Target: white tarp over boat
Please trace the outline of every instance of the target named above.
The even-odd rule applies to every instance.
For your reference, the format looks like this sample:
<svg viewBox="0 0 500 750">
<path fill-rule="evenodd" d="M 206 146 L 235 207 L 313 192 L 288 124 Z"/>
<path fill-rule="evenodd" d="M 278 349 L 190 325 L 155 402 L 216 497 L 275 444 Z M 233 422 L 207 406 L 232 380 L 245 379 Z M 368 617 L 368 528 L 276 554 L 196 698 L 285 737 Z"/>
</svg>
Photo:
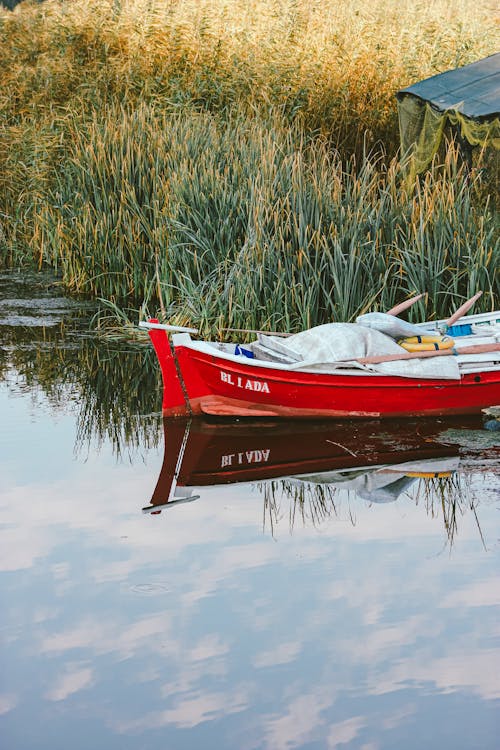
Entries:
<svg viewBox="0 0 500 750">
<path fill-rule="evenodd" d="M 377 312 L 373 312 L 356 317 L 356 323 L 366 327 L 374 329 L 394 339 L 402 339 L 400 338 L 422 335 L 434 335 L 436 331 L 430 330 L 423 330 L 421 325 L 415 325 L 390 314 Z"/>
<path fill-rule="evenodd" d="M 347 490 L 354 491 L 359 498 L 375 503 L 382 503 L 393 502 L 422 476 L 446 474 L 452 474 L 458 471 L 460 466 L 460 457 L 447 457 L 445 458 L 429 459 L 413 461 L 395 465 L 339 471 L 325 472 L 314 475 L 305 475 L 290 478 L 295 484 L 315 486 L 327 484 L 331 487 L 340 490 Z"/>
<path fill-rule="evenodd" d="M 363 370 L 367 372 L 413 378 L 440 379 L 459 379 L 460 375 L 458 363 L 454 356 L 386 362 L 377 364 L 360 364 L 354 359 L 377 355 L 392 355 L 396 356 L 408 353 L 391 338 L 377 330 L 357 324 L 347 323 L 328 323 L 293 335 L 285 339 L 279 337 L 260 335 L 257 344 L 253 346 L 256 356 L 264 358 L 267 350 L 270 359 L 276 353 L 276 360 L 291 365 L 292 369 L 330 373 L 335 373 L 342 369 L 353 370 Z"/>
</svg>

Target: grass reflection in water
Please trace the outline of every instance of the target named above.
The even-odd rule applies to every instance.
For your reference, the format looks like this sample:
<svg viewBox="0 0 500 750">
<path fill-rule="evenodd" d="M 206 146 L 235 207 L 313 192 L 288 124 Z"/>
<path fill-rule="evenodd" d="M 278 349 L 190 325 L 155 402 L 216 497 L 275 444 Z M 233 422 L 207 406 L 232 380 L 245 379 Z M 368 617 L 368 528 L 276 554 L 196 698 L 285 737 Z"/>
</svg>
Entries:
<svg viewBox="0 0 500 750">
<path fill-rule="evenodd" d="M 28 391 L 36 406 L 43 396 L 54 411 L 75 409 L 77 422 L 75 448 L 76 453 L 88 451 L 91 445 L 99 446 L 106 440 L 110 441 L 117 456 L 156 446 L 159 439 L 157 411 L 161 391 L 159 375 L 154 355 L 148 346 L 131 342 L 104 342 L 89 332 L 90 321 L 96 307 L 61 296 L 59 287 L 52 276 L 31 276 L 27 274 L 3 274 L 0 278 L 2 301 L 0 328 L 0 377 L 12 391 Z"/>
<path fill-rule="evenodd" d="M 459 532 L 460 520 L 472 512 L 482 540 L 478 512 L 479 503 L 488 502 L 488 492 L 477 493 L 478 482 L 471 483 L 471 473 L 499 474 L 498 434 L 483 430 L 481 418 L 462 422 L 427 422 L 423 420 L 393 424 L 372 422 L 352 424 L 278 424 L 239 422 L 221 424 L 199 421 L 190 425 L 164 423 L 165 458 L 152 505 L 169 503 L 173 471 L 177 471 L 176 484 L 180 488 L 252 481 L 263 496 L 263 528 L 273 534 L 286 517 L 290 531 L 302 524 L 318 528 L 332 517 L 356 525 L 356 507 L 362 500 L 371 504 L 408 499 L 423 507 L 431 517 L 442 517 L 447 543 L 451 548 Z M 161 438 L 159 412 L 162 383 L 152 349 L 139 343 L 101 342 L 87 332 L 93 309 L 62 297 L 51 281 L 28 283 L 25 277 L 6 275 L 0 278 L 2 298 L 0 377 L 13 392 L 28 391 L 35 405 L 46 399 L 52 412 L 71 410 L 76 414 L 75 453 L 82 456 L 108 442 L 117 458 L 130 457 L 159 445 Z M 184 451 L 180 465 L 177 458 L 182 445 Z"/>
<path fill-rule="evenodd" d="M 164 420 L 164 460 L 150 504 L 142 511 L 156 514 L 201 496 L 206 487 L 252 483 L 263 498 L 262 529 L 275 537 L 280 526 L 288 526 L 289 532 L 305 527 L 320 529 L 332 522 L 356 526 L 360 504 L 374 506 L 398 502 L 398 509 L 420 506 L 430 518 L 442 517 L 447 541 L 451 548 L 458 533 L 460 520 L 472 512 L 475 523 L 479 526 L 477 511 L 480 504 L 487 504 L 492 496 L 479 485 L 479 476 L 484 476 L 486 487 L 494 485 L 499 468 L 498 445 L 471 450 L 468 445 L 472 436 L 484 431 L 480 417 L 455 423 L 454 437 L 461 436 L 462 443 L 447 443 L 449 422 L 422 420 L 386 423 L 375 420 L 363 422 L 282 422 L 268 423 L 248 420 L 221 422 L 197 419 L 184 425 L 180 420 Z"/>
<path fill-rule="evenodd" d="M 482 546 L 487 549 L 481 528 L 478 510 L 481 503 L 480 493 L 472 485 L 470 475 L 462 471 L 451 472 L 446 476 L 401 478 L 393 482 L 394 494 L 392 500 L 382 501 L 366 497 L 352 489 L 342 494 L 342 484 L 319 484 L 288 479 L 259 483 L 257 488 L 263 497 L 263 531 L 269 530 L 274 537 L 279 525 L 288 520 L 290 534 L 298 526 L 304 527 L 310 525 L 318 529 L 330 519 L 335 518 L 340 522 L 347 522 L 355 526 L 357 522 L 356 504 L 363 500 L 371 506 L 382 502 L 409 501 L 421 506 L 433 518 L 441 518 L 446 535 L 444 546 L 451 549 L 460 531 L 460 521 L 469 513 L 473 514 Z"/>
</svg>

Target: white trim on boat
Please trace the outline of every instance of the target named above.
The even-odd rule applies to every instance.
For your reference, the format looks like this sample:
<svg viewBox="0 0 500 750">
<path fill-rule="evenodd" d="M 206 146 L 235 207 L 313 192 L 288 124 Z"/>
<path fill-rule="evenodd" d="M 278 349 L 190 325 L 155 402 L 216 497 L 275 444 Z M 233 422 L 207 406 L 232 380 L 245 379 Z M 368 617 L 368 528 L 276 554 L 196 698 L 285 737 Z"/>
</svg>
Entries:
<svg viewBox="0 0 500 750">
<path fill-rule="evenodd" d="M 346 367 L 333 368 L 330 370 L 320 370 L 311 368 L 307 369 L 307 363 L 298 363 L 288 364 L 278 363 L 232 354 L 218 348 L 218 342 L 209 342 L 193 340 L 189 334 L 180 333 L 172 335 L 172 341 L 175 348 L 181 346 L 228 361 L 259 369 L 271 369 L 279 371 L 308 373 L 318 375 L 360 375 L 379 377 L 384 376 L 384 373 L 375 372 L 366 368 L 361 365 L 358 367 L 348 367 L 346 361 Z"/>
<path fill-rule="evenodd" d="M 259 369 L 269 369 L 281 372 L 298 372 L 319 375 L 358 376 L 385 377 L 387 373 L 377 372 L 364 367 L 347 367 L 334 367 L 330 369 L 322 370 L 307 367 L 307 363 L 295 363 L 291 364 L 275 363 L 263 360 L 248 358 L 230 353 L 219 347 L 224 346 L 218 342 L 194 341 L 188 333 L 177 333 L 172 336 L 173 347 L 182 346 L 227 361 Z M 456 355 L 460 373 L 496 371 L 500 368 L 498 364 L 500 357 L 492 356 L 492 352 L 477 354 Z M 474 340 L 474 336 L 467 337 L 469 343 Z"/>
<path fill-rule="evenodd" d="M 195 334 L 199 332 L 198 329 L 191 328 L 187 327 L 168 325 L 169 324 L 154 323 L 147 321 L 142 321 L 137 325 L 143 329 L 152 329 L 163 330 L 169 332 L 176 332 L 191 333 Z"/>
<path fill-rule="evenodd" d="M 486 325 L 491 325 L 496 323 L 500 323 L 500 311 L 498 310 L 490 313 L 479 313 L 471 315 L 465 315 L 454 322 L 453 326 L 458 326 L 470 324 L 471 325 L 481 324 Z M 447 325 L 447 320 L 439 320 L 437 321 L 428 321 L 414 324 L 424 330 L 438 330 L 442 327 Z"/>
</svg>

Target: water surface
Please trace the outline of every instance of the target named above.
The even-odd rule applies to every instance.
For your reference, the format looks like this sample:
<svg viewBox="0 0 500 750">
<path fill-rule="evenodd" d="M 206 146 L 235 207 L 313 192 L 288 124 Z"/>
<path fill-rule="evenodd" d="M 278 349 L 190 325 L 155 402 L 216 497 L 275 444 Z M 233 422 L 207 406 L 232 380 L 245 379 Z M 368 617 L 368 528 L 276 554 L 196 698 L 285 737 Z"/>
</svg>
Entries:
<svg viewBox="0 0 500 750">
<path fill-rule="evenodd" d="M 275 749 L 497 748 L 500 727 L 499 434 L 485 430 L 481 419 L 435 423 L 324 425 L 163 423 L 160 413 L 161 387 L 150 349 L 122 343 L 99 345 L 87 331 L 92 309 L 65 298 L 51 279 L 0 276 L 0 600 L 0 735 L 7 750 L 164 748 Z"/>
</svg>

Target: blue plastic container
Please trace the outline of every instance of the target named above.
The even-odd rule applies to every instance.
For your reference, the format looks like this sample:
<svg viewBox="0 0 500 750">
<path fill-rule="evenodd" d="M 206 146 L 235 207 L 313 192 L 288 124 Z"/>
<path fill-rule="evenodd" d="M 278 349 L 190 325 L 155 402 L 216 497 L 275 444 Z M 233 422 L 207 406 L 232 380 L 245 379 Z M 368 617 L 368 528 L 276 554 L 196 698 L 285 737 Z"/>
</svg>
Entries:
<svg viewBox="0 0 500 750">
<path fill-rule="evenodd" d="M 452 337 L 458 337 L 472 334 L 472 326 L 469 324 L 463 324 L 459 325 L 455 325 L 447 329 L 447 334 Z"/>
</svg>

